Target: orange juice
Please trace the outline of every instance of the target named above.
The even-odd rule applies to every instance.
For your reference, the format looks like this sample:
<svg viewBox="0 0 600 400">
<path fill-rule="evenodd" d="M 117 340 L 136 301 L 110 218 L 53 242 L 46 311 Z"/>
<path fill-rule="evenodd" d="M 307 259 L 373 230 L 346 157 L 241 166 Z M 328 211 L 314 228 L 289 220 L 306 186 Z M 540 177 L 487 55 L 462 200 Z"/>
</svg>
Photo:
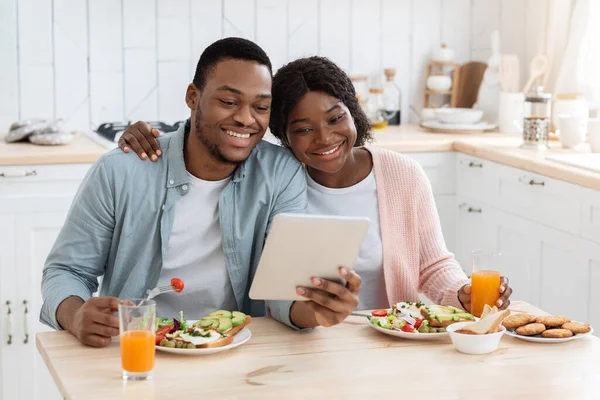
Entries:
<svg viewBox="0 0 600 400">
<path fill-rule="evenodd" d="M 152 370 L 154 365 L 155 351 L 155 334 L 150 331 L 141 331 L 134 330 L 123 332 L 120 337 L 120 343 L 122 363 L 123 370 L 130 372 L 147 372 Z"/>
<path fill-rule="evenodd" d="M 475 317 L 480 317 L 483 311 L 484 305 L 487 304 L 491 307 L 494 306 L 499 297 L 500 277 L 500 273 L 495 271 L 481 270 L 483 271 L 474 271 L 471 276 L 471 312 Z"/>
</svg>

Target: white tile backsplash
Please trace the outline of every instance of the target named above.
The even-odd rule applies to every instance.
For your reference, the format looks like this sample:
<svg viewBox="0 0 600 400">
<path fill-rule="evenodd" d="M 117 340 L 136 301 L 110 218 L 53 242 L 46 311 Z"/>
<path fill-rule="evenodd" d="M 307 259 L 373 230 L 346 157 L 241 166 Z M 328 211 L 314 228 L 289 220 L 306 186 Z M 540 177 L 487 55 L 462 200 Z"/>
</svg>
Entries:
<svg viewBox="0 0 600 400">
<path fill-rule="evenodd" d="M 474 59 L 486 61 L 490 54 L 490 33 L 500 27 L 503 48 L 521 57 L 522 73 L 537 50 L 536 41 L 541 30 L 539 14 L 544 10 L 545 0 L 52 0 L 0 0 L 0 131 L 6 131 L 10 122 L 25 117 L 57 117 L 66 119 L 69 127 L 85 130 L 97 127 L 102 122 L 127 119 L 160 119 L 171 123 L 190 114 L 184 102 L 185 88 L 192 78 L 199 55 L 206 46 L 223 36 L 242 36 L 258 42 L 269 54 L 275 68 L 298 57 L 319 54 L 329 57 L 350 73 L 381 77 L 383 68 L 394 67 L 398 71 L 396 80 L 403 92 L 403 120 L 408 121 L 410 105 L 417 111 L 422 107 L 425 64 L 434 48 L 445 42 L 454 49 L 459 63 Z"/>
</svg>

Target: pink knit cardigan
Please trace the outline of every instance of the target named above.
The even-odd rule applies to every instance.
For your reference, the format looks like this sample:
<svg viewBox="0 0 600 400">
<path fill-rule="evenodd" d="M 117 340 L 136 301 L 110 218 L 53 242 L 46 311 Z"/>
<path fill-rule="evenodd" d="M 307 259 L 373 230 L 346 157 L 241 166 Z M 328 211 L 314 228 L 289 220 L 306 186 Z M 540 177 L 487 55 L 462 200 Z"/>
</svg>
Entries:
<svg viewBox="0 0 600 400">
<path fill-rule="evenodd" d="M 383 253 L 383 263 L 386 291 L 390 306 L 401 301 L 418 301 L 418 293 L 423 292 L 433 303 L 463 308 L 458 299 L 458 290 L 469 281 L 452 254 L 446 248 L 430 183 L 423 170 L 415 161 L 396 152 L 375 148 L 367 148 L 372 155 L 376 180 Z"/>
</svg>

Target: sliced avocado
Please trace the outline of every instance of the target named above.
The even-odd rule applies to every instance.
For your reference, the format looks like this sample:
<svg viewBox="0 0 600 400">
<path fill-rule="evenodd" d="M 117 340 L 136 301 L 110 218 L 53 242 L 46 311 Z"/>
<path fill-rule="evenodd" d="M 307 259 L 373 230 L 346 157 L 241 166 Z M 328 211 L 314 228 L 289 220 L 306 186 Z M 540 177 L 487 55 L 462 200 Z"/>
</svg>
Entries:
<svg viewBox="0 0 600 400">
<path fill-rule="evenodd" d="M 435 319 L 436 319 L 441 322 L 444 321 L 449 321 L 453 320 L 453 316 L 451 315 L 436 315 Z"/>
<path fill-rule="evenodd" d="M 220 326 L 219 320 L 212 320 L 212 325 L 209 327 L 216 329 Z"/>
<path fill-rule="evenodd" d="M 216 321 L 213 319 L 203 319 L 194 324 L 194 326 L 198 326 L 202 328 L 207 328 L 212 326 L 212 324 Z"/>
<path fill-rule="evenodd" d="M 231 318 L 225 317 L 223 317 L 219 319 L 219 325 L 218 330 L 222 333 L 224 333 L 229 330 L 233 327 Z"/>
<path fill-rule="evenodd" d="M 217 310 L 210 313 L 209 316 L 218 317 L 225 317 L 230 318 L 232 317 L 232 313 L 230 311 L 222 310 Z"/>
<path fill-rule="evenodd" d="M 446 306 L 451 310 L 452 310 L 453 313 L 464 313 L 464 310 L 462 310 L 452 306 Z"/>
<path fill-rule="evenodd" d="M 247 316 L 243 313 L 236 311 L 235 310 L 232 314 L 232 323 L 233 327 L 237 326 L 241 324 L 245 321 L 246 317 Z"/>
</svg>

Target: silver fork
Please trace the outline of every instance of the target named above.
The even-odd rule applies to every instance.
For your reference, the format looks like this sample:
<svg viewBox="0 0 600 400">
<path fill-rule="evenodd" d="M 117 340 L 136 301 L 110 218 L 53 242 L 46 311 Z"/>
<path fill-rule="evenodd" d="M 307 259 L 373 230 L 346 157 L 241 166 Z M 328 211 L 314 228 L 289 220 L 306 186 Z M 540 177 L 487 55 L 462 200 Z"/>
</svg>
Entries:
<svg viewBox="0 0 600 400">
<path fill-rule="evenodd" d="M 147 290 L 147 300 L 149 300 L 161 294 L 168 293 L 166 292 L 174 291 L 174 288 L 170 285 L 166 285 L 162 286 L 156 287 L 155 288 Z"/>
</svg>

